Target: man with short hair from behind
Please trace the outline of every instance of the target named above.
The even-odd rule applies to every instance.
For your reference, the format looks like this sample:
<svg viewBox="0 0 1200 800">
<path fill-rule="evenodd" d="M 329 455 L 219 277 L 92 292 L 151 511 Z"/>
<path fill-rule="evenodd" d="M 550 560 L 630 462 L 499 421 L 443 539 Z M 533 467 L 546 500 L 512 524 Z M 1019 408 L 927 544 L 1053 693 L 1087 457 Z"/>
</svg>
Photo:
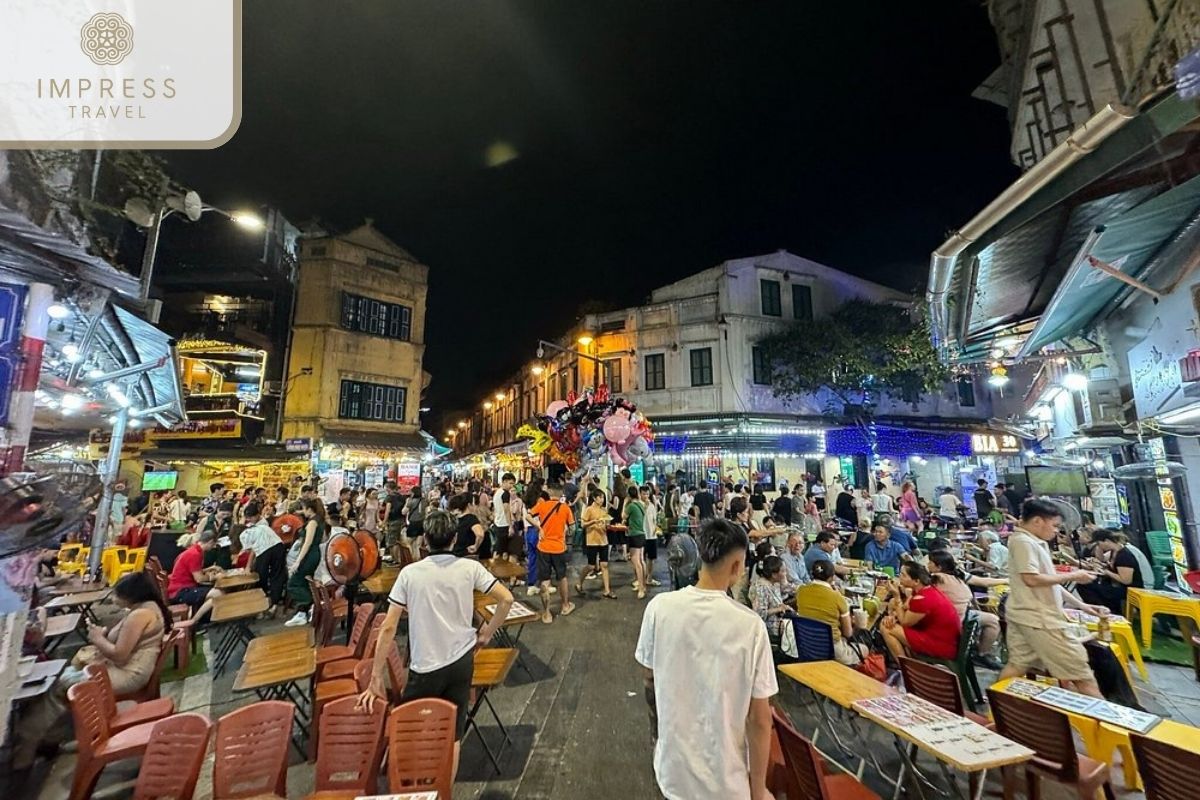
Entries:
<svg viewBox="0 0 1200 800">
<path fill-rule="evenodd" d="M 710 519 L 701 528 L 697 542 L 702 564 L 697 584 L 653 597 L 644 614 L 635 657 L 645 670 L 645 690 L 656 738 L 654 766 L 658 787 L 667 800 L 690 800 L 719 797 L 728 800 L 763 800 L 771 797 L 766 785 L 772 720 L 769 699 L 779 692 L 767 632 L 753 611 L 735 602 L 727 593 L 742 577 L 749 540 L 744 530 L 729 520 Z"/>
</svg>

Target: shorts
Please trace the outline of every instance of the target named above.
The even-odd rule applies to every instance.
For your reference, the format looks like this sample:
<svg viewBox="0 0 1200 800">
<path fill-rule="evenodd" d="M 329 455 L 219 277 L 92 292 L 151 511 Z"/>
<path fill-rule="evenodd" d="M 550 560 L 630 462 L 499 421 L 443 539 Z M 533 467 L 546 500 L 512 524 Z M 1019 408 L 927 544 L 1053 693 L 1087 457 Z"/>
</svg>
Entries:
<svg viewBox="0 0 1200 800">
<path fill-rule="evenodd" d="M 631 535 L 626 535 L 627 546 L 631 549 L 643 549 L 646 545 L 646 537 L 642 534 L 635 534 Z"/>
<path fill-rule="evenodd" d="M 585 555 L 587 563 L 593 565 L 597 565 L 600 563 L 607 563 L 609 560 L 609 555 L 610 545 L 585 545 Z"/>
<path fill-rule="evenodd" d="M 178 603 L 187 605 L 194 609 L 202 605 L 205 601 L 212 587 L 204 586 L 196 586 L 180 590 L 171 600 L 172 603 Z"/>
<path fill-rule="evenodd" d="M 385 547 L 390 547 L 401 544 L 406 541 L 405 526 L 403 519 L 388 520 L 385 532 Z"/>
<path fill-rule="evenodd" d="M 537 554 L 537 573 L 539 582 L 564 580 L 568 577 L 566 553 L 547 553 L 539 550 Z"/>
<path fill-rule="evenodd" d="M 648 560 L 652 560 L 657 558 L 658 550 L 658 538 L 649 538 L 645 540 L 644 549 L 644 558 Z"/>
<path fill-rule="evenodd" d="M 1076 639 L 1068 629 L 1063 628 L 1041 629 L 1008 621 L 1006 638 L 1009 666 L 1021 666 L 1022 671 L 1033 668 L 1043 668 L 1053 677 L 1060 680 L 1079 681 L 1094 681 L 1095 677 L 1090 667 L 1086 651 L 1081 642 Z"/>
<path fill-rule="evenodd" d="M 495 546 L 495 551 L 497 555 L 508 554 L 512 554 L 513 540 L 515 538 L 518 544 L 515 555 L 520 555 L 520 549 L 519 545 L 523 538 L 522 535 L 513 533 L 510 526 L 492 526 L 490 534 L 494 536 Z"/>
<path fill-rule="evenodd" d="M 616 530 L 609 530 L 607 533 L 608 542 L 610 547 L 618 547 L 624 545 L 626 542 L 626 535 L 624 531 Z"/>
<path fill-rule="evenodd" d="M 446 700 L 455 704 L 457 708 L 456 733 L 456 741 L 461 741 L 466 731 L 468 710 L 473 672 L 474 647 L 456 661 L 446 666 L 427 673 L 420 673 L 410 670 L 408 674 L 408 679 L 402 696 L 405 701 L 423 698 L 434 698 Z"/>
</svg>

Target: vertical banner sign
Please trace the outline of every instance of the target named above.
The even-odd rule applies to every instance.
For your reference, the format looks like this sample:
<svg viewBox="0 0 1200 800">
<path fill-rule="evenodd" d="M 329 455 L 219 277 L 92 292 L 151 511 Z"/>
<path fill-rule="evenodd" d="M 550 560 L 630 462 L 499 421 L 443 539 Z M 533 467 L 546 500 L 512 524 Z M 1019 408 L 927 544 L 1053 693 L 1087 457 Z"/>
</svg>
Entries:
<svg viewBox="0 0 1200 800">
<path fill-rule="evenodd" d="M 1163 510 L 1165 525 L 1171 544 L 1174 578 L 1181 591 L 1188 592 L 1190 588 L 1186 580 L 1188 568 L 1181 521 L 1176 497 L 1168 470 L 1164 441 L 1161 437 L 1148 440 L 1155 467 L 1160 504 Z"/>
<path fill-rule="evenodd" d="M 1111 479 L 1092 478 L 1088 480 L 1089 489 L 1093 504 L 1093 513 L 1096 524 L 1105 528 L 1116 528 L 1121 527 L 1121 516 L 1117 488 L 1115 481 Z"/>
<path fill-rule="evenodd" d="M 13 383 L 20 364 L 20 342 L 21 320 L 27 289 L 21 285 L 2 283 L 0 287 L 0 426 L 7 426 Z"/>
</svg>

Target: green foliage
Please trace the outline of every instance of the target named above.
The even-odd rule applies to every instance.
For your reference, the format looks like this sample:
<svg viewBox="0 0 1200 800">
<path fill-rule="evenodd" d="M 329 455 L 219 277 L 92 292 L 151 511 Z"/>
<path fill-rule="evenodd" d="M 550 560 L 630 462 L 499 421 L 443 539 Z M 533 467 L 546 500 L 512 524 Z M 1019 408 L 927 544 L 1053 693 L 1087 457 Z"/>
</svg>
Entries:
<svg viewBox="0 0 1200 800">
<path fill-rule="evenodd" d="M 927 322 L 923 315 L 891 305 L 854 299 L 845 303 L 829 317 L 810 323 L 801 323 L 759 342 L 770 364 L 772 390 L 776 396 L 786 400 L 827 390 L 837 399 L 829 413 L 856 416 L 869 415 L 881 396 L 903 397 L 915 400 L 925 393 L 938 391 L 950 376 L 949 370 L 941 363 L 932 344 Z"/>
</svg>

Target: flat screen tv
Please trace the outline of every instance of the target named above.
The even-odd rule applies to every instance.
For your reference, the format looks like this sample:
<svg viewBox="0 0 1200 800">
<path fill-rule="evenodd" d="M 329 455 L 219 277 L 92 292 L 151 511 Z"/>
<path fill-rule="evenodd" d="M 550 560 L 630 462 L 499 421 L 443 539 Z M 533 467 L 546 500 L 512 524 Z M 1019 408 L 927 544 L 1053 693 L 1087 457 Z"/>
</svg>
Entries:
<svg viewBox="0 0 1200 800">
<path fill-rule="evenodd" d="M 1085 496 L 1089 494 L 1085 470 L 1079 467 L 1028 466 L 1025 469 L 1030 492 L 1036 496 Z"/>
<path fill-rule="evenodd" d="M 175 488 L 178 476 L 178 471 L 148 471 L 143 474 L 142 491 L 158 491 L 171 490 Z"/>
</svg>

